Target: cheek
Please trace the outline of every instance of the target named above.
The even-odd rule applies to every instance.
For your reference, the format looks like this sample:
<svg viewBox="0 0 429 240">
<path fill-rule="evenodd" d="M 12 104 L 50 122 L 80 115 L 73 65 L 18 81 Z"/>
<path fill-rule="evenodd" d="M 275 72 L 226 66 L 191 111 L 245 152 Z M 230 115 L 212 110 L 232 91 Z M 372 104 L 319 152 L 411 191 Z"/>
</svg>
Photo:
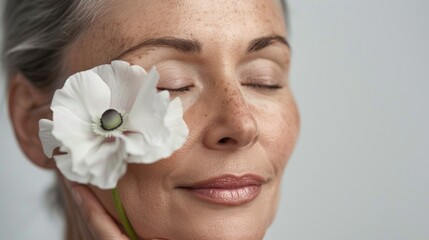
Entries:
<svg viewBox="0 0 429 240">
<path fill-rule="evenodd" d="M 167 161 L 161 161 L 156 164 L 146 165 L 131 164 L 128 166 L 127 173 L 120 181 L 117 187 L 120 194 L 122 203 L 128 218 L 135 227 L 136 232 L 141 236 L 150 236 L 160 231 L 167 233 L 170 229 L 166 229 L 162 226 L 171 226 L 176 219 L 171 218 L 171 211 L 165 206 L 169 206 L 167 188 L 159 179 L 162 179 L 171 169 Z M 111 191 L 107 191 L 96 188 L 92 188 L 93 191 L 109 213 L 119 222 L 119 218 L 117 213 L 113 204 L 113 200 Z M 150 216 L 157 216 L 155 217 L 148 217 Z"/>
<path fill-rule="evenodd" d="M 254 113 L 260 133 L 260 137 L 259 141 L 265 150 L 276 171 L 282 172 L 295 146 L 299 131 L 299 115 L 297 107 L 292 95 L 288 92 L 280 101 L 278 100 L 274 103 L 272 102 L 264 104 L 260 101 L 259 103 L 254 103 L 251 109 Z"/>
</svg>

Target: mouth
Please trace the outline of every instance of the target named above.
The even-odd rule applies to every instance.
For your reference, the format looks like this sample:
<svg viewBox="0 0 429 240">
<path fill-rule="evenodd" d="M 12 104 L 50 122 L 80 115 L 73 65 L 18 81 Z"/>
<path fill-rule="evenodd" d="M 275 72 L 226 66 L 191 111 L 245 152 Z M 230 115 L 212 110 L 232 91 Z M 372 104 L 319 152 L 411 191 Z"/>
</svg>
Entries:
<svg viewBox="0 0 429 240">
<path fill-rule="evenodd" d="M 190 185 L 176 187 L 179 189 L 183 190 L 187 193 L 192 195 L 192 196 L 205 201 L 216 204 L 230 206 L 237 206 L 254 200 L 259 194 L 263 184 L 267 181 L 259 175 L 247 174 L 242 176 L 229 175 L 225 175 L 195 183 Z"/>
</svg>

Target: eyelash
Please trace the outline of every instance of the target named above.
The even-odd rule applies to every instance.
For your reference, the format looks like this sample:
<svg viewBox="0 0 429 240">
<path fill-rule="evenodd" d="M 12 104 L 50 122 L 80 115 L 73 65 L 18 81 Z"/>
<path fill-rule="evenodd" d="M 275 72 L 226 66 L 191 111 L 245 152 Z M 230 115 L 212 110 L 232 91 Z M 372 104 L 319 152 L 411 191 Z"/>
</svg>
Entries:
<svg viewBox="0 0 429 240">
<path fill-rule="evenodd" d="M 276 84 L 272 85 L 266 84 L 254 84 L 248 83 L 250 84 L 242 84 L 242 86 L 253 87 L 251 88 L 259 89 L 270 90 L 274 91 L 275 90 L 282 89 L 282 86 Z M 189 85 L 191 86 L 187 86 L 175 89 L 163 88 L 158 88 L 159 91 L 163 91 L 165 90 L 171 92 L 182 93 L 190 91 L 193 86 Z"/>
<path fill-rule="evenodd" d="M 186 86 L 184 87 L 179 88 L 175 89 L 163 88 L 158 88 L 159 91 L 163 91 L 166 90 L 170 92 L 174 92 L 181 93 L 190 91 L 193 86 Z"/>
<path fill-rule="evenodd" d="M 252 87 L 257 89 L 274 90 L 282 89 L 282 86 L 278 85 L 273 85 L 255 84 L 242 84 L 243 86 Z M 190 91 L 193 86 L 187 86 L 176 89 L 160 88 L 158 88 L 159 91 L 163 91 L 166 90 L 170 92 L 182 93 Z"/>
<path fill-rule="evenodd" d="M 257 89 L 274 90 L 282 89 L 282 86 L 274 84 L 275 85 L 263 84 L 254 84 L 248 83 L 250 84 L 241 84 L 244 86 L 252 87 Z"/>
</svg>

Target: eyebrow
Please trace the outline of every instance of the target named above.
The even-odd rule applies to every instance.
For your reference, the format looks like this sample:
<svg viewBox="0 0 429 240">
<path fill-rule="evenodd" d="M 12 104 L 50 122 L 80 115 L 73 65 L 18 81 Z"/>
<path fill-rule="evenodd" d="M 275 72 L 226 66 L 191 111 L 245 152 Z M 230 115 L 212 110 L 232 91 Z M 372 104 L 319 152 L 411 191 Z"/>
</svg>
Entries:
<svg viewBox="0 0 429 240">
<path fill-rule="evenodd" d="M 127 50 L 119 55 L 116 59 L 118 59 L 129 53 L 134 51 L 138 49 L 149 47 L 168 47 L 185 54 L 197 54 L 202 52 L 203 45 L 200 41 L 193 39 L 188 39 L 172 37 L 164 37 L 160 38 L 152 38 L 145 41 Z M 275 43 L 282 43 L 290 49 L 290 45 L 288 41 L 284 37 L 275 34 L 275 35 L 266 36 L 251 40 L 247 49 L 247 53 L 255 52 L 263 49 Z"/>
<path fill-rule="evenodd" d="M 161 38 L 152 38 L 147 40 L 127 50 L 119 55 L 116 59 L 118 59 L 127 54 L 141 48 L 150 47 L 167 47 L 172 48 L 182 53 L 189 54 L 201 53 L 202 49 L 202 43 L 197 40 L 172 37 L 163 37 Z"/>
<path fill-rule="evenodd" d="M 267 47 L 275 43 L 280 43 L 285 45 L 286 47 L 290 49 L 291 48 L 289 43 L 286 39 L 285 37 L 279 35 L 273 34 L 275 35 L 266 36 L 255 39 L 250 42 L 248 47 L 247 49 L 247 53 L 255 52 Z"/>
</svg>

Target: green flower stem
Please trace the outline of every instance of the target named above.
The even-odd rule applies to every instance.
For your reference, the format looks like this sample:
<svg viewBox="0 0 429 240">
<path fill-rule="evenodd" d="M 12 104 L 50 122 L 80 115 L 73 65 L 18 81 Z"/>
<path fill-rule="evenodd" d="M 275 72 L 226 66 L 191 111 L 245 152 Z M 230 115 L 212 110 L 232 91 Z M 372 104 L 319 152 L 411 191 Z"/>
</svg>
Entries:
<svg viewBox="0 0 429 240">
<path fill-rule="evenodd" d="M 118 214 L 120 218 L 120 220 L 130 240 L 137 240 L 138 238 L 126 215 L 125 211 L 122 205 L 119 192 L 118 192 L 117 188 L 115 188 L 112 190 L 112 194 L 115 207 Z"/>
</svg>

